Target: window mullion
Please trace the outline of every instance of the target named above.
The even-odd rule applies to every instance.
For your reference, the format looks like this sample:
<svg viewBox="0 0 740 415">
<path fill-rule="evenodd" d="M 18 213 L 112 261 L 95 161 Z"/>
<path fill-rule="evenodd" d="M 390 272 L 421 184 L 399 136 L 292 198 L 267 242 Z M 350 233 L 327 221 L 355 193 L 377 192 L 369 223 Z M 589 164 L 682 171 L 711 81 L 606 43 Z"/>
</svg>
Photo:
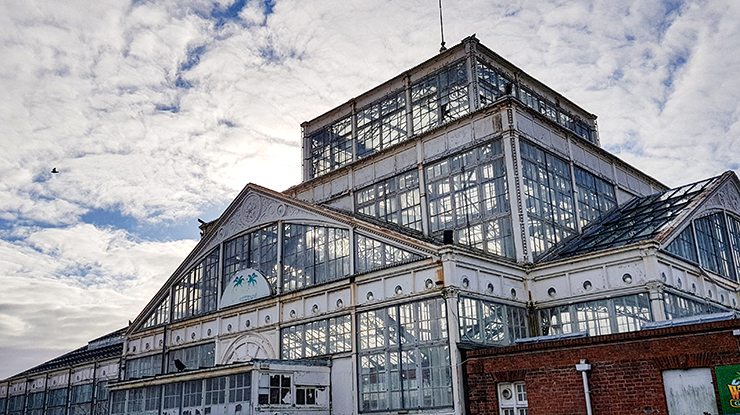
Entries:
<svg viewBox="0 0 740 415">
<path fill-rule="evenodd" d="M 738 272 L 737 267 L 734 260 L 733 247 L 733 242 L 732 238 L 730 234 L 730 224 L 728 216 L 726 210 L 723 209 L 722 214 L 722 219 L 724 222 L 724 233 L 726 244 L 725 255 L 727 255 L 727 261 L 731 280 L 737 281 L 738 276 Z"/>
</svg>

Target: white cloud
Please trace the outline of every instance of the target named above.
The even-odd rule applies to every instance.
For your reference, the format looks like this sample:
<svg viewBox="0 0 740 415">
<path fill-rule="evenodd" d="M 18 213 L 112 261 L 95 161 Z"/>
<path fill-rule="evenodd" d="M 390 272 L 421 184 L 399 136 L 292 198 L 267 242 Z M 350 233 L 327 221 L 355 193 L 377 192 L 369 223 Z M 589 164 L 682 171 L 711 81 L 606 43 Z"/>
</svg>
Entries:
<svg viewBox="0 0 740 415">
<path fill-rule="evenodd" d="M 85 224 L 62 228 L 19 228 L 0 239 L 0 285 L 4 289 L 0 300 L 0 330 L 3 334 L 2 347 L 19 350 L 30 347 L 55 355 L 85 344 L 89 340 L 124 326 L 140 311 L 194 245 L 196 241 L 150 242 L 137 241 L 124 231 L 98 228 Z M 1 373 L 0 378 L 24 370 L 22 366 L 14 366 Z M 9 360 L 3 364 L 12 365 Z"/>
</svg>

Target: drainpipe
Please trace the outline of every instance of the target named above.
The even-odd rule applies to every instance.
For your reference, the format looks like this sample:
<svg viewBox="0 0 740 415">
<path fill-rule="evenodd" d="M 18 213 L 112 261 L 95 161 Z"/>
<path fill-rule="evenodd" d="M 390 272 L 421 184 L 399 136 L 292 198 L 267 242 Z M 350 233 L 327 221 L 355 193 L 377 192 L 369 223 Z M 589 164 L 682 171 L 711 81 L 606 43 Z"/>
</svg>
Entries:
<svg viewBox="0 0 740 415">
<path fill-rule="evenodd" d="M 593 414 L 591 405 L 589 384 L 587 376 L 587 372 L 591 370 L 591 365 L 589 364 L 587 359 L 581 359 L 580 364 L 576 364 L 576 370 L 582 373 L 583 384 L 586 404 L 587 415 L 591 415 Z"/>
</svg>

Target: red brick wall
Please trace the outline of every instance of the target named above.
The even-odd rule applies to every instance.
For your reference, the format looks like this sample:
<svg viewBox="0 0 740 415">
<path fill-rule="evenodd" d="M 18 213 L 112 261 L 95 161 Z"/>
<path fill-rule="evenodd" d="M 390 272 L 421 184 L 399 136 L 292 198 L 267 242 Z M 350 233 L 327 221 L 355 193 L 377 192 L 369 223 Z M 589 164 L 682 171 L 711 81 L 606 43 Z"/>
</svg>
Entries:
<svg viewBox="0 0 740 415">
<path fill-rule="evenodd" d="M 465 365 L 467 406 L 470 414 L 498 414 L 497 383 L 521 380 L 526 382 L 530 415 L 557 415 L 586 414 L 582 376 L 574 367 L 581 359 L 588 359 L 593 368 L 588 373 L 594 415 L 605 414 L 667 414 L 667 410 L 662 377 L 663 370 L 740 364 L 739 343 L 731 331 L 740 327 L 740 320 L 726 321 L 602 336 L 467 352 Z"/>
</svg>

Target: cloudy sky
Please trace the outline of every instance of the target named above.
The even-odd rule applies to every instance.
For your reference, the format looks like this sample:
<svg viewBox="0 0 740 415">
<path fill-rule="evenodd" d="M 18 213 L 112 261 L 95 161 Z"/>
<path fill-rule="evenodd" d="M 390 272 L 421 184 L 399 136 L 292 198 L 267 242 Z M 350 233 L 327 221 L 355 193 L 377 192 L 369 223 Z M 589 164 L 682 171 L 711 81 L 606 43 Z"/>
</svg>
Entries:
<svg viewBox="0 0 740 415">
<path fill-rule="evenodd" d="M 0 380 L 128 324 L 194 245 L 198 237 L 197 218 L 214 219 L 246 183 L 253 182 L 280 191 L 300 181 L 300 124 L 435 55 L 439 49 L 438 0 L 56 0 L 0 0 Z M 602 146 L 671 187 L 740 167 L 740 3 L 736 0 L 676 1 L 640 0 L 443 0 L 446 39 L 449 46 L 474 33 L 485 45 L 598 116 Z"/>
</svg>

